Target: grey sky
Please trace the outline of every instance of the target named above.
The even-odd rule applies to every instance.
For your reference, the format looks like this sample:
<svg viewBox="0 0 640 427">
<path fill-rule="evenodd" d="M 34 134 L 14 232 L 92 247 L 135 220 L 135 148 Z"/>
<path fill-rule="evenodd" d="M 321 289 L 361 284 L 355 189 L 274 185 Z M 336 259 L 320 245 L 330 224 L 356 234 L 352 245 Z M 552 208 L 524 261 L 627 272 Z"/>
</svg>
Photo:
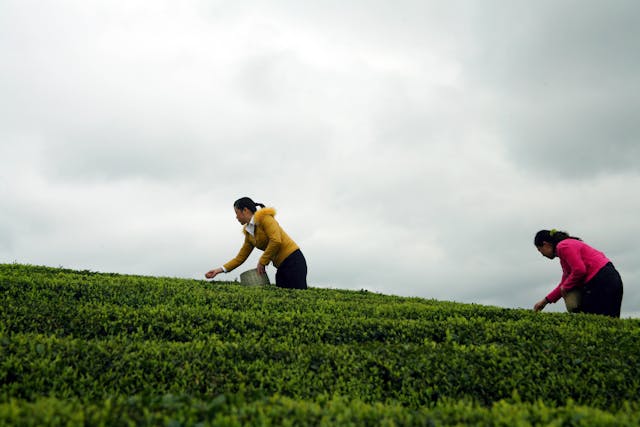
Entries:
<svg viewBox="0 0 640 427">
<path fill-rule="evenodd" d="M 344 2 L 80 1 L 46 2 L 3 0 L 0 9 L 0 260 L 126 273 L 201 278 L 204 272 L 233 258 L 243 241 L 231 204 L 242 195 L 276 207 L 280 223 L 301 246 L 308 260 L 311 286 L 345 288 L 529 309 L 560 280 L 560 264 L 542 258 L 531 244 L 534 233 L 541 228 L 563 228 L 608 254 L 626 281 L 622 316 L 640 316 L 640 257 L 637 189 L 640 185 L 640 56 L 640 4 L 634 1 L 358 1 Z M 257 263 L 257 251 L 241 268 L 221 278 L 231 280 Z M 546 309 L 562 312 L 561 303 Z"/>
</svg>

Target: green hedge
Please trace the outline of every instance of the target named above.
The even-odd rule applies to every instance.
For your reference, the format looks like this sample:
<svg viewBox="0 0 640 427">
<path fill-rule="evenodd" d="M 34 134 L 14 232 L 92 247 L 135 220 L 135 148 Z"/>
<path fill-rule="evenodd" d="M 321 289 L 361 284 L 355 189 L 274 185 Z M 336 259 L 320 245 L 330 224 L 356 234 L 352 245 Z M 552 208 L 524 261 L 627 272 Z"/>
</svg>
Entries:
<svg viewBox="0 0 640 427">
<path fill-rule="evenodd" d="M 100 402 L 84 403 L 80 401 L 42 398 L 34 402 L 27 402 L 13 399 L 0 405 L 0 425 L 41 426 L 138 426 L 142 425 L 189 426 L 228 426 L 241 427 L 249 425 L 281 427 L 292 426 L 352 426 L 357 427 L 376 426 L 499 426 L 503 427 L 524 426 L 580 426 L 584 427 L 611 426 L 640 426 L 640 414 L 637 405 L 625 405 L 618 411 L 610 412 L 579 405 L 571 401 L 560 407 L 550 407 L 541 402 L 525 403 L 512 400 L 502 400 L 486 407 L 462 401 L 440 403 L 434 407 L 411 410 L 397 404 L 368 404 L 358 400 L 346 400 L 342 398 L 324 396 L 313 401 L 305 401 L 279 396 L 250 401 L 237 396 L 220 395 L 210 400 L 197 400 L 187 396 L 164 395 L 150 399 L 136 396 L 110 398 Z"/>
<path fill-rule="evenodd" d="M 243 287 L 236 283 L 109 274 L 13 264 L 0 264 L 0 422 L 12 419 L 26 425 L 51 424 L 91 420 L 108 424 L 119 415 L 130 422 L 164 423 L 191 424 L 204 420 L 232 426 L 244 418 L 254 425 L 282 425 L 283 419 L 293 420 L 293 425 L 329 425 L 330 420 L 357 426 L 385 419 L 392 425 L 440 425 L 457 424 L 500 425 L 531 424 L 584 425 L 581 420 L 594 419 L 603 425 L 631 425 L 639 420 L 637 408 L 640 391 L 640 322 L 635 319 L 612 319 L 600 316 L 547 313 L 332 289 L 286 290 L 273 287 Z M 48 418 L 25 415 L 31 411 Z"/>
</svg>

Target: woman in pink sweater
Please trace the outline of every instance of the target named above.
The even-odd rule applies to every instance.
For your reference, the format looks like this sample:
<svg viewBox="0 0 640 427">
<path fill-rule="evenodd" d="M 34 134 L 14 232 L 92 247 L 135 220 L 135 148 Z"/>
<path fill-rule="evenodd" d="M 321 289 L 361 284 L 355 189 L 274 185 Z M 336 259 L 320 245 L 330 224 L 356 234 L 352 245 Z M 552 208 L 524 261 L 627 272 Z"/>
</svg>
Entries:
<svg viewBox="0 0 640 427">
<path fill-rule="evenodd" d="M 623 285 L 620 275 L 608 258 L 601 252 L 591 247 L 578 238 L 570 236 L 565 232 L 554 230 L 539 230 L 534 239 L 534 244 L 542 255 L 550 259 L 559 258 L 563 273 L 560 283 L 543 299 L 535 304 L 534 311 L 540 311 L 549 303 L 554 303 L 570 291 L 576 289 L 581 291 L 581 303 L 578 311 L 585 313 L 600 314 L 619 318 L 623 293 Z"/>
</svg>

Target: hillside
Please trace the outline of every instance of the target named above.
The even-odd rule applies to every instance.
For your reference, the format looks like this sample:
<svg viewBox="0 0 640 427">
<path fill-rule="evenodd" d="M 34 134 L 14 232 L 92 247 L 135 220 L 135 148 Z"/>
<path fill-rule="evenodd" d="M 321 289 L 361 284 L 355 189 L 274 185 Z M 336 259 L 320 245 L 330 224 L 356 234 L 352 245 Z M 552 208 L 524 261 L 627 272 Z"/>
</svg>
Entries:
<svg viewBox="0 0 640 427">
<path fill-rule="evenodd" d="M 640 417 L 640 319 L 612 319 L 598 316 L 546 313 L 376 294 L 368 292 L 312 288 L 302 291 L 263 287 L 244 287 L 234 283 L 100 273 L 14 264 L 0 264 L 0 425 L 302 425 L 639 425 Z"/>
</svg>

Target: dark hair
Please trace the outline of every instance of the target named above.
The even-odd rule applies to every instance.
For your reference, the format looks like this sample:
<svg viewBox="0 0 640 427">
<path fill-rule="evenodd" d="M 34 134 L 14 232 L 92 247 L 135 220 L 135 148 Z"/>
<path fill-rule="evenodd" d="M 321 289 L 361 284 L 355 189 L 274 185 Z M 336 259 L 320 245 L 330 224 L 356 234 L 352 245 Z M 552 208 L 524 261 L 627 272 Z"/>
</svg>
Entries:
<svg viewBox="0 0 640 427">
<path fill-rule="evenodd" d="M 265 205 L 261 203 L 256 203 L 251 199 L 248 197 L 242 197 L 234 202 L 234 208 L 239 209 L 237 210 L 242 210 L 245 208 L 249 209 L 250 211 L 255 213 L 257 209 L 256 210 L 257 205 L 264 209 Z"/>
<path fill-rule="evenodd" d="M 561 241 L 567 239 L 572 239 L 581 240 L 580 238 L 571 236 L 566 232 L 553 229 L 551 230 L 541 230 L 537 232 L 534 238 L 534 246 L 538 247 L 542 246 L 544 242 L 548 242 L 553 245 L 554 251 L 557 244 Z"/>
</svg>

